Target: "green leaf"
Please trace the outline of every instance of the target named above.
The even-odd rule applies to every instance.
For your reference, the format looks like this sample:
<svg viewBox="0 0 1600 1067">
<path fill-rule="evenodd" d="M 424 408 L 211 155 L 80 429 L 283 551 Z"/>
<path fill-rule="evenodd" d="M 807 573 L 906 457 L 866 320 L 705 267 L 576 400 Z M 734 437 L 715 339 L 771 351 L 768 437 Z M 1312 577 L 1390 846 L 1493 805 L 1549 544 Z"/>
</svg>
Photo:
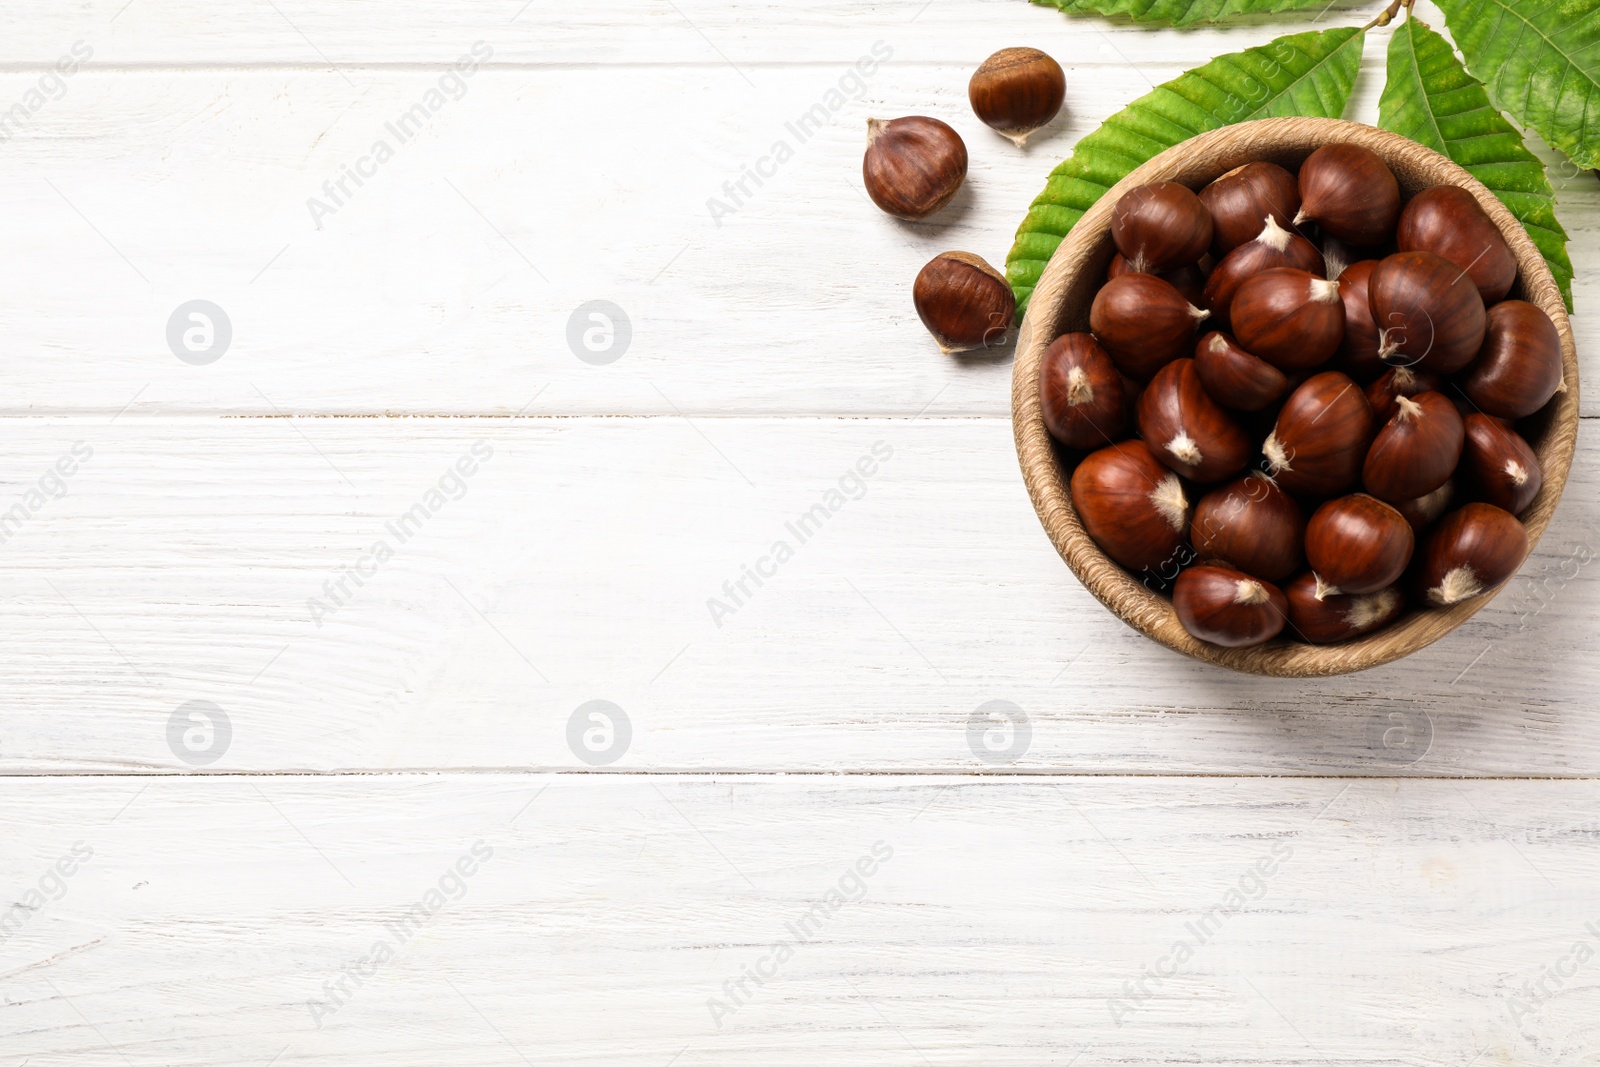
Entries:
<svg viewBox="0 0 1600 1067">
<path fill-rule="evenodd" d="M 1056 7 L 1070 14 L 1093 14 L 1109 16 L 1125 16 L 1137 22 L 1159 22 L 1178 27 L 1186 27 L 1197 23 L 1214 22 L 1231 17 L 1254 14 L 1267 14 L 1327 7 L 1327 0 L 1032 0 L 1037 4 Z"/>
<path fill-rule="evenodd" d="M 1389 45 L 1387 81 L 1380 102 L 1380 125 L 1448 156 L 1484 183 L 1521 221 L 1550 266 L 1570 310 L 1573 269 L 1566 250 L 1567 236 L 1556 217 L 1554 193 L 1542 163 L 1525 147 L 1520 133 L 1492 106 L 1483 85 L 1467 73 L 1444 38 L 1412 16 L 1396 29 Z"/>
<path fill-rule="evenodd" d="M 1160 86 L 1127 106 L 1077 143 L 1071 156 L 1056 168 L 1019 229 L 1007 262 L 1007 277 L 1016 292 L 1019 318 L 1049 259 L 1074 224 L 1113 185 L 1156 154 L 1195 135 L 1246 120 L 1286 116 L 1340 117 L 1346 107 L 1360 64 L 1365 32 L 1354 27 L 1284 36 L 1266 45 L 1219 57 Z"/>
<path fill-rule="evenodd" d="M 1523 126 L 1531 129 L 1582 168 L 1600 167 L 1600 5 L 1593 0 L 1437 0 L 1470 71 L 1485 82 L 1489 97 Z"/>
</svg>

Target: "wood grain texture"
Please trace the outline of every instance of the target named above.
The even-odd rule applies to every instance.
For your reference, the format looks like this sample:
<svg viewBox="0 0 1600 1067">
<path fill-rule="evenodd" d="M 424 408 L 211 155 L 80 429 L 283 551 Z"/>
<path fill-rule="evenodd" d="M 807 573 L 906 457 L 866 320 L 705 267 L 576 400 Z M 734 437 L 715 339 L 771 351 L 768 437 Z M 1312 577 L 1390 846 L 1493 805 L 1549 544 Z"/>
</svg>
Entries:
<svg viewBox="0 0 1600 1067">
<path fill-rule="evenodd" d="M 31 888 L 76 844 L 93 852 L 0 946 L 7 994 L 0 1054 L 36 1065 L 277 1063 L 682 1064 L 1246 1063 L 1588 1063 L 1599 1005 L 1588 962 L 1536 1004 L 1522 989 L 1595 938 L 1592 885 L 1600 870 L 1596 783 L 1165 779 L 1002 782 L 976 778 L 682 778 L 491 775 L 460 778 L 7 780 L 0 791 L 11 829 L 0 867 L 6 885 Z M 325 986 L 352 965 L 367 973 L 339 1004 Z M 439 883 L 474 846 L 491 851 L 469 875 Z M 770 977 L 759 986 L 723 987 L 758 967 Z M 442 907 L 425 920 L 413 912 L 433 891 Z M 772 947 L 786 938 L 795 948 L 780 964 Z"/>
<path fill-rule="evenodd" d="M 90 430 L 79 420 L 10 420 L 2 501 L 14 499 L 82 435 L 95 454 L 9 541 L 0 641 L 15 668 L 0 676 L 0 701 L 12 709 L 2 767 L 17 772 L 183 769 L 166 742 L 167 716 L 189 699 L 217 702 L 234 722 L 232 749 L 211 770 L 518 767 L 581 768 L 566 742 L 566 719 L 587 699 L 614 700 L 631 716 L 635 739 L 619 769 L 960 770 L 981 767 L 964 736 L 968 719 L 986 701 L 1011 700 L 1034 720 L 1026 757 L 996 769 L 1150 773 L 1373 773 L 1587 775 L 1600 771 L 1600 725 L 1591 712 L 1600 596 L 1594 578 L 1600 471 L 1582 448 L 1564 504 L 1520 579 L 1457 634 L 1401 664 L 1316 684 L 1235 677 L 1156 647 L 1104 611 L 1058 559 L 1028 504 L 1005 420 L 479 419 L 152 419 L 130 415 Z M 1432 754 L 1382 747 L 1391 714 L 1433 726 Z M 393 527 L 450 474 L 438 511 L 402 543 Z M 478 441 L 494 453 L 457 486 L 453 470 Z"/>
<path fill-rule="evenodd" d="M 1179 71 L 1280 32 L 1269 20 L 1179 34 L 1064 16 L 1015 0 L 535 3 L 333 3 L 320 0 L 21 0 L 0 10 L 0 116 L 41 86 L 47 99 L 0 142 L 9 254 L 0 259 L 0 591 L 0 803 L 8 829 L 0 854 L 0 1056 L 40 1064 L 731 1064 L 1571 1063 L 1593 1059 L 1595 1004 L 1587 973 L 1518 1015 L 1510 998 L 1567 958 L 1593 913 L 1598 599 L 1593 579 L 1600 472 L 1581 445 L 1565 504 L 1510 595 L 1416 658 L 1356 677 L 1309 683 L 1231 677 L 1158 648 L 1105 613 L 1060 564 L 1027 502 L 1009 435 L 1009 359 L 939 359 L 910 312 L 909 279 L 935 252 L 964 247 L 998 263 L 1050 167 L 1105 115 Z M 865 118 L 927 112 L 956 123 L 974 153 L 968 194 L 939 223 L 903 227 L 871 210 L 857 184 Z M 1046 47 L 1069 71 L 1066 115 L 1024 155 L 975 123 L 963 98 L 969 70 L 996 47 Z M 307 206 L 481 39 L 495 55 L 317 229 Z M 880 840 L 895 853 L 766 986 L 717 1024 L 708 1008 Z M 494 850 L 451 901 L 330 1015 L 307 1008 L 432 892 L 478 841 Z M 1589 174 L 1554 172 L 1577 269 L 1577 347 L 1591 368 L 1600 189 Z M 1241 886 L 1256 898 L 1118 1023 L 1108 1003 Z M 235 327 L 232 348 L 208 367 L 179 362 L 164 339 L 169 315 L 195 297 L 221 304 Z M 635 333 L 624 359 L 594 367 L 568 348 L 568 317 L 596 297 L 624 307 Z M 818 103 L 827 119 L 719 228 L 706 206 Z M 597 698 L 620 705 L 633 736 L 612 764 L 568 740 L 575 708 Z M 225 752 L 202 764 L 175 710 L 211 701 L 232 726 Z M 716 625 L 706 603 L 788 537 L 795 552 Z M 878 40 L 894 55 L 834 108 L 828 95 Z M 1382 52 L 1370 49 L 1351 115 L 1375 117 Z M 44 78 L 78 40 L 94 54 L 58 93 Z M 1248 876 L 1275 846 L 1293 849 L 1258 894 Z M 816 504 L 828 513 L 803 544 L 787 528 Z M 308 601 L 347 583 L 318 626 Z M 403 539 L 385 526 L 422 507 Z M 1341 1 L 1326 21 L 1371 14 Z"/>
</svg>

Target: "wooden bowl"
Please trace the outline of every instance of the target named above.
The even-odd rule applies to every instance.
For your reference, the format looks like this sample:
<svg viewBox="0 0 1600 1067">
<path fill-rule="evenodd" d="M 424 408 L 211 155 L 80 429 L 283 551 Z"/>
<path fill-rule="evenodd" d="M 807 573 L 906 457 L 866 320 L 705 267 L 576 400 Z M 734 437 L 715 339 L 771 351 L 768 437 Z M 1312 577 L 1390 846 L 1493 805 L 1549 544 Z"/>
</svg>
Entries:
<svg viewBox="0 0 1600 1067">
<path fill-rule="evenodd" d="M 1091 301 L 1102 284 L 1115 247 L 1108 232 L 1112 209 L 1125 192 L 1143 184 L 1170 179 L 1197 189 L 1237 166 L 1260 159 L 1295 168 L 1315 149 L 1330 142 L 1352 142 L 1373 150 L 1386 161 L 1407 197 L 1431 185 L 1452 184 L 1470 190 L 1503 233 L 1519 263 L 1518 283 L 1511 293 L 1539 305 L 1553 320 L 1562 339 L 1565 388 L 1530 423 L 1529 441 L 1540 458 L 1544 479 L 1540 494 L 1522 516 L 1532 549 L 1549 524 L 1569 473 L 1579 422 L 1578 368 L 1570 324 L 1555 279 L 1522 226 L 1497 198 L 1458 164 L 1406 138 L 1362 124 L 1331 119 L 1277 118 L 1241 123 L 1195 137 L 1166 151 L 1133 171 L 1081 218 L 1051 258 L 1034 293 L 1020 332 L 1014 369 L 1012 403 L 1015 440 L 1024 479 L 1038 515 L 1055 548 L 1091 593 L 1131 627 L 1176 651 L 1237 671 L 1287 677 L 1327 676 L 1384 665 L 1427 646 L 1459 626 L 1492 599 L 1493 592 L 1445 609 L 1415 610 L 1381 630 L 1343 644 L 1318 646 L 1281 639 L 1251 648 L 1230 649 L 1197 640 L 1183 628 L 1169 600 L 1149 590 L 1101 551 L 1083 529 L 1070 497 L 1070 466 L 1053 446 L 1042 418 L 1038 389 L 1040 358 L 1050 342 L 1065 331 L 1087 331 Z"/>
</svg>

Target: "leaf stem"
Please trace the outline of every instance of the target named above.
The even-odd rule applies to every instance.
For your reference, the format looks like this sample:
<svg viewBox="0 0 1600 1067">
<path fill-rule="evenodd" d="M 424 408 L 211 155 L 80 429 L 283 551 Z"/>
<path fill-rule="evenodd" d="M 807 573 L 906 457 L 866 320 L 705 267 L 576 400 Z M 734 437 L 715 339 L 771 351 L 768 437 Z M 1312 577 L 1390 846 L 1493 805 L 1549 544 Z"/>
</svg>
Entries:
<svg viewBox="0 0 1600 1067">
<path fill-rule="evenodd" d="M 1402 6 L 1406 7 L 1408 14 L 1414 0 L 1392 0 L 1388 7 L 1369 22 L 1362 27 L 1363 30 L 1388 25 L 1398 13 Z"/>
</svg>

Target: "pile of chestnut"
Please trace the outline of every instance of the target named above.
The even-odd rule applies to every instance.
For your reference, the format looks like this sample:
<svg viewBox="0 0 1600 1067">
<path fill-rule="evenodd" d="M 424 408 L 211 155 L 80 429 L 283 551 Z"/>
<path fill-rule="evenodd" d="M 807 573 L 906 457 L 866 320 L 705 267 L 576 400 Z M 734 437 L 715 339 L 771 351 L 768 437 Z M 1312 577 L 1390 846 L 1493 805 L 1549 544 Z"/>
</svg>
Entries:
<svg viewBox="0 0 1600 1067">
<path fill-rule="evenodd" d="M 1040 395 L 1045 423 L 1073 468 L 1070 497 L 1086 531 L 1108 556 L 1171 600 L 1185 628 L 1199 640 L 1235 648 L 1279 637 L 1320 644 L 1347 640 L 1391 624 L 1408 604 L 1440 609 L 1490 592 L 1516 573 L 1529 548 L 1519 517 L 1542 488 L 1540 460 L 1519 431 L 1563 388 L 1562 345 L 1553 321 L 1537 305 L 1507 297 L 1517 280 L 1517 262 L 1501 233 L 1471 194 L 1452 185 L 1426 189 L 1403 203 L 1397 180 L 1379 156 L 1358 144 L 1334 143 L 1318 148 L 1294 173 L 1270 162 L 1248 162 L 1198 191 L 1169 181 L 1135 188 L 1115 205 L 1110 231 L 1117 250 L 1089 312 L 1089 330 L 1055 338 L 1042 357 Z"/>
</svg>

